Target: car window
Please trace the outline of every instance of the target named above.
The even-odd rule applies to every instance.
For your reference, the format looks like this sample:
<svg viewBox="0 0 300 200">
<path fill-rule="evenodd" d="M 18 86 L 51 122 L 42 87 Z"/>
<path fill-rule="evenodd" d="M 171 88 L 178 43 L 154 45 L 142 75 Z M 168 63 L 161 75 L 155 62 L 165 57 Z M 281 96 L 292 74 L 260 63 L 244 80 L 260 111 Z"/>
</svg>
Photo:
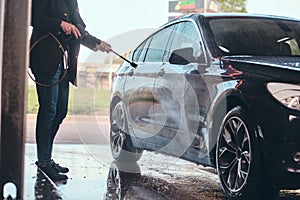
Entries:
<svg viewBox="0 0 300 200">
<path fill-rule="evenodd" d="M 144 62 L 144 59 L 150 43 L 152 39 L 152 38 L 153 37 L 149 38 L 140 45 L 138 47 L 133 53 L 133 62 Z"/>
<path fill-rule="evenodd" d="M 171 35 L 173 27 L 171 26 L 172 27 L 167 27 L 154 34 L 151 39 L 151 41 L 146 53 L 145 62 L 162 62 L 166 49 L 167 45 Z"/>
<path fill-rule="evenodd" d="M 227 18 L 223 19 L 215 18 L 209 20 L 209 26 L 212 32 L 213 38 L 217 48 L 224 55 L 245 55 L 268 56 L 300 56 L 299 41 L 300 43 L 300 27 L 298 22 L 291 20 L 270 19 L 258 18 Z"/>
<path fill-rule="evenodd" d="M 175 25 L 174 34 L 172 37 L 172 41 L 170 50 L 168 56 L 167 54 L 167 58 L 168 60 L 172 51 L 185 48 L 190 47 L 193 49 L 193 56 L 196 57 L 200 57 L 203 52 L 200 36 L 199 32 L 197 28 L 193 22 L 189 21 L 185 21 Z"/>
</svg>

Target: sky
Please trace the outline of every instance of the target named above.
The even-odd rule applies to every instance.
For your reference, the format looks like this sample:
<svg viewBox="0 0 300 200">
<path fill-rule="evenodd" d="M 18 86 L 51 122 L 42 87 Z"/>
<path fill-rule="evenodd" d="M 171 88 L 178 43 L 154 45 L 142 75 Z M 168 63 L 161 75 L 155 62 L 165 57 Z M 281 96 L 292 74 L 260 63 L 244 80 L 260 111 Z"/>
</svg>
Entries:
<svg viewBox="0 0 300 200">
<path fill-rule="evenodd" d="M 112 0 L 78 0 L 80 13 L 87 26 L 88 31 L 99 38 L 108 42 L 112 45 L 112 48 L 122 54 L 138 45 L 143 39 L 157 28 L 167 22 L 170 15 L 168 12 L 168 0 Z M 276 15 L 298 18 L 300 19 L 300 0 L 247 0 L 247 9 L 248 13 L 256 13 Z M 84 62 L 89 59 L 91 52 L 88 48 L 81 48 L 79 59 L 80 62 Z"/>
</svg>

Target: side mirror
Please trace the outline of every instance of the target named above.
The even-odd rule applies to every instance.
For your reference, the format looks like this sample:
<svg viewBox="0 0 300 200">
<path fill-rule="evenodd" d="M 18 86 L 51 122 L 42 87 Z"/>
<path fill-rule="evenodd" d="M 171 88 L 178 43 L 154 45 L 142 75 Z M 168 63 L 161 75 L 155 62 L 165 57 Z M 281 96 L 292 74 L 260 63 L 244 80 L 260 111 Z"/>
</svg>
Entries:
<svg viewBox="0 0 300 200">
<path fill-rule="evenodd" d="M 170 63 L 173 64 L 185 65 L 190 63 L 197 62 L 199 58 L 192 55 L 194 55 L 193 48 L 191 47 L 186 47 L 188 48 L 177 49 L 172 52 L 170 57 L 169 60 Z"/>
</svg>

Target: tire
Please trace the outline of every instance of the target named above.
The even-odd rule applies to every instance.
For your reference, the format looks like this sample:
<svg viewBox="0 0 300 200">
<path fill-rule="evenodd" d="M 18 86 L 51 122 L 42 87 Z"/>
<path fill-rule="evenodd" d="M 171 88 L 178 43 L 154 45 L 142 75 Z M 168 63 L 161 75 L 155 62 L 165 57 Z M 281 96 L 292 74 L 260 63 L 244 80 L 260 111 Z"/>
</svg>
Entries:
<svg viewBox="0 0 300 200">
<path fill-rule="evenodd" d="M 127 120 L 126 114 L 124 109 L 124 105 L 122 101 L 119 101 L 113 108 L 112 110 L 110 122 L 111 123 L 110 136 L 110 140 L 111 152 L 113 157 L 116 161 L 129 162 L 135 162 L 139 160 L 142 154 L 143 150 L 134 147 L 132 144 L 130 136 L 128 133 Z"/>
<path fill-rule="evenodd" d="M 216 148 L 216 163 L 217 173 L 224 193 L 231 199 L 241 199 L 245 200 L 260 199 L 268 200 L 273 198 L 278 192 L 269 182 L 263 167 L 261 154 L 259 150 L 258 141 L 255 135 L 255 127 L 248 112 L 242 106 L 237 106 L 230 110 L 225 116 L 222 121 L 219 131 Z"/>
</svg>

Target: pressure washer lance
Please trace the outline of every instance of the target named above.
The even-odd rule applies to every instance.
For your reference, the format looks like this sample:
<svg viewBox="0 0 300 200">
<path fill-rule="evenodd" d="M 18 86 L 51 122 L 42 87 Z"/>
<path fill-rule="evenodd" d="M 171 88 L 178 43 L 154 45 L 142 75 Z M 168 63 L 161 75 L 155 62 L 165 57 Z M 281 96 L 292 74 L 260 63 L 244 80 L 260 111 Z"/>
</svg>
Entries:
<svg viewBox="0 0 300 200">
<path fill-rule="evenodd" d="M 85 29 L 81 24 L 77 24 L 76 26 L 80 32 L 81 34 L 81 38 L 85 37 L 89 35 L 89 32 L 85 30 Z M 136 63 L 130 61 L 119 54 L 113 50 L 111 49 L 110 51 L 127 62 L 130 63 L 131 66 L 135 68 L 138 66 Z"/>
<path fill-rule="evenodd" d="M 138 65 L 135 63 L 130 61 L 116 52 L 114 50 L 110 49 L 111 52 L 118 56 L 122 59 L 129 63 L 132 67 L 137 68 Z"/>
</svg>

